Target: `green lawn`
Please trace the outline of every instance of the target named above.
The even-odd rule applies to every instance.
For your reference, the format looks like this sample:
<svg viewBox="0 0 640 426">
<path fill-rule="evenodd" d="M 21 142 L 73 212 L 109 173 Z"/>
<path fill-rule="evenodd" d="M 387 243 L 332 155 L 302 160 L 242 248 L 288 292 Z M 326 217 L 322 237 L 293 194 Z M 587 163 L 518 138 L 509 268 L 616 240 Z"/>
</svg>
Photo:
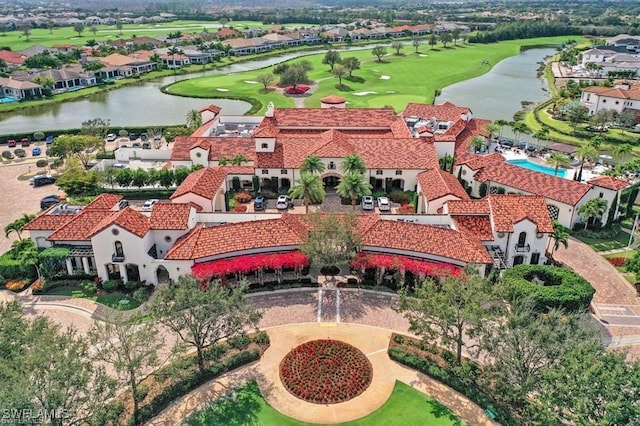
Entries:
<svg viewBox="0 0 640 426">
<path fill-rule="evenodd" d="M 465 424 L 446 407 L 437 401 L 400 382 L 396 382 L 393 392 L 385 404 L 380 408 L 364 418 L 341 424 L 352 426 L 379 425 L 402 426 L 427 425 L 432 426 L 461 425 Z M 215 401 L 202 411 L 196 413 L 185 423 L 189 425 L 224 425 L 297 426 L 310 424 L 297 421 L 280 413 L 267 404 L 261 394 L 255 381 L 248 383 L 238 391 L 233 399 Z"/>
<path fill-rule="evenodd" d="M 560 44 L 572 37 L 551 37 L 509 41 L 486 45 L 449 45 L 446 49 L 439 46 L 432 50 L 426 43 L 420 44 L 418 54 L 412 46 L 405 46 L 401 51 L 401 55 L 395 55 L 395 50 L 388 48 L 388 53 L 380 63 L 369 49 L 351 52 L 340 52 L 342 58 L 356 56 L 362 63 L 361 69 L 355 71 L 353 81 L 342 79 L 347 88 L 337 89 L 338 79 L 332 75 L 327 65 L 321 64 L 324 54 L 311 55 L 304 58 L 312 63 L 313 69 L 309 74 L 310 79 L 320 84 L 315 94 L 305 99 L 305 107 L 320 107 L 320 99 L 329 94 L 338 94 L 346 98 L 350 107 L 376 107 L 391 106 L 400 112 L 409 102 L 432 103 L 436 91 L 454 83 L 478 76 L 490 70 L 491 66 L 508 57 L 519 54 L 521 46 L 538 46 Z M 260 84 L 250 84 L 259 75 L 272 72 L 273 66 L 265 69 L 225 75 L 194 78 L 167 86 L 164 91 L 173 94 L 195 97 L 222 97 L 255 98 L 262 102 L 264 112 L 269 101 L 280 107 L 290 107 L 294 105 L 293 99 L 274 92 L 264 93 Z"/>
<path fill-rule="evenodd" d="M 600 239 L 588 238 L 583 236 L 577 235 L 572 235 L 577 239 L 588 245 L 593 248 L 597 252 L 610 250 L 624 248 L 628 246 L 629 240 L 629 236 L 626 232 L 620 231 L 617 236 L 613 239 L 605 239 L 607 240 Z"/>
<path fill-rule="evenodd" d="M 140 306 L 140 303 L 127 295 L 120 293 L 113 293 L 97 295 L 88 293 L 83 289 L 79 287 L 59 287 L 47 292 L 46 295 L 57 296 L 66 296 L 78 298 L 83 298 L 95 301 L 111 308 L 125 310 L 135 309 Z M 120 302 L 128 299 L 128 303 L 122 303 Z"/>
</svg>

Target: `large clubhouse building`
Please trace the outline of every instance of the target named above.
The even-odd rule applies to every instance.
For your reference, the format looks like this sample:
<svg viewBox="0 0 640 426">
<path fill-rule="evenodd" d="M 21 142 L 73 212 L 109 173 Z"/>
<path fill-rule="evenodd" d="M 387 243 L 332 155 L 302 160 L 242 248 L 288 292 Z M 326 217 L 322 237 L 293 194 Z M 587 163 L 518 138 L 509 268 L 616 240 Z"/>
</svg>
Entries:
<svg viewBox="0 0 640 426">
<path fill-rule="evenodd" d="M 95 273 L 104 279 L 140 280 L 160 285 L 209 262 L 259 254 L 296 252 L 307 236 L 310 224 L 305 215 L 275 212 L 229 213 L 224 195 L 239 183 L 241 188 L 259 188 L 274 193 L 286 191 L 300 176 L 300 166 L 305 158 L 314 154 L 326 165 L 321 177 L 327 189 L 333 188 L 341 178 L 340 164 L 347 155 L 360 154 L 366 166 L 366 176 L 375 191 L 412 190 L 418 194 L 415 214 L 400 214 L 396 211 L 358 214 L 363 253 L 380 253 L 457 267 L 473 264 L 485 273 L 523 263 L 546 263 L 554 219 L 569 227 L 584 221 L 577 211 L 592 198 L 605 198 L 609 206 L 600 219 L 606 222 L 609 208 L 617 209 L 620 192 L 628 183 L 605 176 L 582 183 L 510 165 L 499 153 L 480 155 L 470 151 L 473 136 L 491 137 L 485 127 L 490 121 L 474 118 L 470 109 L 447 103 L 437 105 L 411 104 L 399 115 L 389 108 L 346 109 L 344 98 L 330 96 L 322 100 L 322 108 L 283 109 L 270 105 L 264 116 L 224 116 L 214 104 L 201 110 L 203 125 L 188 137 L 177 137 L 163 167 L 174 168 L 203 165 L 176 188 L 169 202 L 157 203 L 149 213 L 131 207 L 119 208 L 120 195 L 104 194 L 82 209 L 61 205 L 51 207 L 24 227 L 39 247 L 62 245 L 70 247 L 67 272 Z M 116 151 L 117 162 L 153 160 L 154 151 L 125 148 Z M 455 158 L 453 173 L 441 169 L 439 160 L 447 156 Z M 243 155 L 243 166 L 226 166 L 224 160 Z"/>
</svg>

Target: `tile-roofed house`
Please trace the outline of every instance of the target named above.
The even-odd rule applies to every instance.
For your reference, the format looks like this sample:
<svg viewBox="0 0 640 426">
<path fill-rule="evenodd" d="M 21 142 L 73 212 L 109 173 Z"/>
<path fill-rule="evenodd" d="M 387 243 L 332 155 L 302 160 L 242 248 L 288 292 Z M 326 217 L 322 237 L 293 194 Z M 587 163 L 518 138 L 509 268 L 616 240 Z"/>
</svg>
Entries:
<svg viewBox="0 0 640 426">
<path fill-rule="evenodd" d="M 53 206 L 52 209 L 39 215 L 23 227 L 23 231 L 53 231 L 61 227 L 71 220 L 75 216 L 70 214 L 53 214 L 49 212 L 58 206 Z"/>
<path fill-rule="evenodd" d="M 491 263 L 491 259 L 485 247 L 476 238 L 461 232 L 446 228 L 421 224 L 380 220 L 373 225 L 364 236 L 362 240 L 363 249 L 369 251 L 383 251 L 387 253 L 401 252 L 421 257 L 428 255 L 433 258 L 456 264 L 470 263 L 483 264 Z"/>
<path fill-rule="evenodd" d="M 183 230 L 188 229 L 191 210 L 194 206 L 184 203 L 157 203 L 152 210 L 149 225 L 150 229 L 175 230 Z"/>
<path fill-rule="evenodd" d="M 477 238 L 482 241 L 494 241 L 494 235 L 489 215 L 458 215 L 452 216 L 452 220 L 455 224 L 456 228 L 469 234 Z"/>
<path fill-rule="evenodd" d="M 513 232 L 514 224 L 526 219 L 536 224 L 538 233 L 553 233 L 553 226 L 544 197 L 531 195 L 527 196 L 519 195 L 504 195 L 492 194 L 487 197 L 490 207 L 496 232 Z"/>
<path fill-rule="evenodd" d="M 405 117 L 409 117 L 413 116 L 428 119 L 434 117 L 442 121 L 450 121 L 454 122 L 464 117 L 468 117 L 471 112 L 469 108 L 465 107 L 459 107 L 449 102 L 443 102 L 445 103 L 435 105 L 425 104 L 409 103 L 402 114 Z"/>
<path fill-rule="evenodd" d="M 244 155 L 250 163 L 256 159 L 255 142 L 253 138 L 239 137 L 227 137 L 223 138 L 207 137 L 195 137 L 177 136 L 174 141 L 170 159 L 175 167 L 179 165 L 183 165 L 190 166 L 193 160 L 192 153 L 192 148 L 199 147 L 208 151 L 208 155 L 207 159 L 210 166 L 216 165 L 221 158 L 232 158 L 238 155 Z"/>
<path fill-rule="evenodd" d="M 19 100 L 41 96 L 42 94 L 42 86 L 30 81 L 22 81 L 12 78 L 0 77 L 0 97 L 10 97 Z"/>
<path fill-rule="evenodd" d="M 469 198 L 468 194 L 456 177 L 449 173 L 444 171 L 436 167 L 417 174 L 418 186 L 418 191 L 424 198 L 423 203 L 419 203 L 417 207 L 417 213 L 435 214 L 442 206 L 446 201 L 455 199 L 464 200 Z"/>
<path fill-rule="evenodd" d="M 122 210 L 113 213 L 107 216 L 98 224 L 94 228 L 91 234 L 91 236 L 96 234 L 111 225 L 115 225 L 125 230 L 138 237 L 143 237 L 149 230 L 149 221 L 148 217 L 138 211 L 131 208 L 132 207 L 127 207 Z"/>
<path fill-rule="evenodd" d="M 23 65 L 25 61 L 28 58 L 26 54 L 11 51 L 9 50 L 0 50 L 0 59 L 4 60 L 6 64 L 10 67 L 18 67 Z"/>
<path fill-rule="evenodd" d="M 72 219 L 56 230 L 47 239 L 53 242 L 89 242 L 90 238 L 94 234 L 97 227 L 103 221 L 115 213 L 113 211 L 100 209 L 87 209 L 85 208 Z"/>
<path fill-rule="evenodd" d="M 587 183 L 592 185 L 601 187 L 617 191 L 625 188 L 630 185 L 626 181 L 609 176 L 600 176 L 589 180 Z"/>
<path fill-rule="evenodd" d="M 334 128 L 338 129 L 347 128 L 368 128 L 370 129 L 389 128 L 394 121 L 398 119 L 391 108 L 354 109 L 318 108 L 275 108 L 274 116 L 276 124 L 278 128 L 312 128 L 329 129 Z"/>
<path fill-rule="evenodd" d="M 445 208 L 445 212 L 454 215 L 490 215 L 490 208 L 487 197 L 479 200 L 454 200 L 448 201 Z"/>
<path fill-rule="evenodd" d="M 123 196 L 115 194 L 110 194 L 106 193 L 98 196 L 91 202 L 82 209 L 85 210 L 109 210 L 113 208 L 119 201 L 123 199 Z"/>
</svg>

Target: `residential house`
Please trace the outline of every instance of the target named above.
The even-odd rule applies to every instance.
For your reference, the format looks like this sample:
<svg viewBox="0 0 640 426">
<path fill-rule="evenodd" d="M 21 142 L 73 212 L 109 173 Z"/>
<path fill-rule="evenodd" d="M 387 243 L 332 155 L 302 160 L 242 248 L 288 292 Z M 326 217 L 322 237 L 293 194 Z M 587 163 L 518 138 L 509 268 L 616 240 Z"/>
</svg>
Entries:
<svg viewBox="0 0 640 426">
<path fill-rule="evenodd" d="M 629 82 L 618 83 L 613 87 L 593 86 L 585 87 L 581 95 L 580 102 L 589 109 L 589 114 L 592 115 L 599 111 L 604 109 L 613 110 L 619 113 L 625 110 L 631 110 L 640 116 L 640 84 Z"/>
<path fill-rule="evenodd" d="M 0 77 L 0 98 L 9 98 L 17 100 L 29 99 L 42 96 L 42 86 L 38 84 L 27 81 L 22 81 L 12 78 Z"/>
<path fill-rule="evenodd" d="M 15 52 L 8 50 L 0 50 L 0 60 L 4 61 L 9 69 L 17 68 L 23 65 L 28 56 L 22 53 Z"/>
</svg>

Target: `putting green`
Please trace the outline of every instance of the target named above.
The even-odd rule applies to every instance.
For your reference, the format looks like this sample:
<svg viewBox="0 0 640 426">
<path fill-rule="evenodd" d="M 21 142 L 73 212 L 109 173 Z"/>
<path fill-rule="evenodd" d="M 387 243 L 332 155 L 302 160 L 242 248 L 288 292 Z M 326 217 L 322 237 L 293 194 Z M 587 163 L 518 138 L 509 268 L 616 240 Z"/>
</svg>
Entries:
<svg viewBox="0 0 640 426">
<path fill-rule="evenodd" d="M 432 103 L 436 91 L 454 83 L 478 76 L 489 71 L 491 67 L 503 59 L 518 54 L 523 46 L 545 46 L 556 45 L 578 37 L 563 36 L 509 41 L 486 45 L 478 44 L 430 48 L 426 43 L 420 45 L 417 54 L 413 47 L 405 46 L 400 55 L 391 54 L 383 57 L 382 62 L 378 62 L 369 49 L 350 52 L 340 51 L 341 58 L 356 57 L 361 61 L 361 69 L 354 71 L 353 78 L 342 78 L 343 87 L 338 87 L 338 79 L 333 76 L 328 66 L 322 63 L 323 53 L 289 61 L 293 63 L 306 59 L 314 66 L 308 77 L 318 84 L 314 93 L 305 99 L 305 107 L 319 107 L 321 98 L 330 94 L 337 94 L 346 98 L 350 107 L 375 107 L 390 106 L 400 112 L 408 102 Z M 259 75 L 273 73 L 273 67 L 239 73 L 195 78 L 175 83 L 163 88 L 168 93 L 184 96 L 212 98 L 225 97 L 214 89 L 220 87 L 229 88 L 228 96 L 235 98 L 251 98 L 259 100 L 262 104 L 260 114 L 264 112 L 269 101 L 280 107 L 293 107 L 295 102 L 280 91 L 272 90 L 265 93 L 262 85 L 248 84 L 244 81 L 257 81 Z M 376 92 L 376 94 L 358 95 L 364 92 Z"/>
<path fill-rule="evenodd" d="M 365 417 L 342 425 L 355 426 L 375 425 L 382 424 L 393 426 L 405 426 L 422 425 L 439 426 L 464 425 L 465 423 L 451 412 L 446 406 L 401 382 L 396 382 L 393 392 L 385 404 L 377 410 Z M 232 399 L 215 401 L 204 409 L 196 413 L 185 423 L 192 426 L 201 425 L 232 425 L 293 426 L 312 425 L 308 423 L 299 422 L 278 412 L 269 405 L 261 395 L 257 385 L 255 381 L 248 383 L 236 393 Z"/>
</svg>

